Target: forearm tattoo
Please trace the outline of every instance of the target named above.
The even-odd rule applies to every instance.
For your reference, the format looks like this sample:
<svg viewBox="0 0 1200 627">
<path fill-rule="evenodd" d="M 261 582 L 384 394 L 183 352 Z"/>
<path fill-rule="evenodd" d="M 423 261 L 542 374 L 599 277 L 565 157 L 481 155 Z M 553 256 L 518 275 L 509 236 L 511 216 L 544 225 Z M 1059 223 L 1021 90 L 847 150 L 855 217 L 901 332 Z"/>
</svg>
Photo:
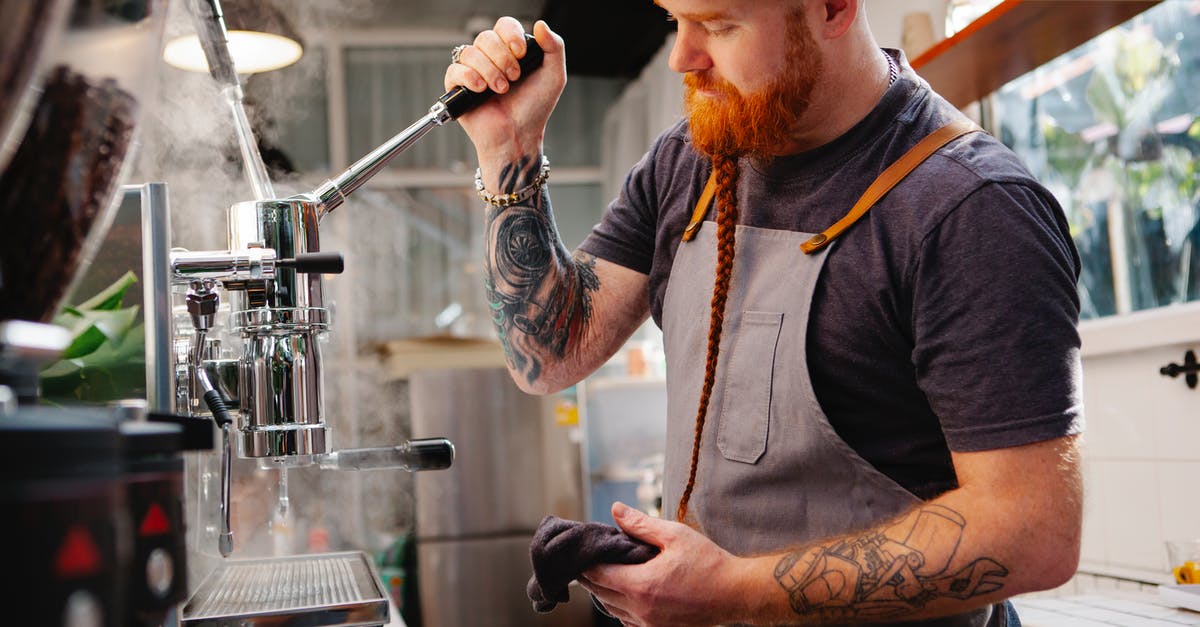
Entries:
<svg viewBox="0 0 1200 627">
<path fill-rule="evenodd" d="M 572 257 L 561 243 L 551 214 L 548 191 L 544 189 L 530 201 L 532 206 L 488 207 L 484 286 L 493 318 L 509 366 L 526 377 L 531 384 L 540 378 L 546 357 L 561 359 L 581 338 L 592 313 L 591 296 L 599 287 L 594 258 L 582 252 Z M 525 158 L 504 168 L 500 177 L 500 193 L 510 193 L 534 178 L 541 160 Z"/>
<path fill-rule="evenodd" d="M 774 576 L 789 596 L 791 607 L 799 615 L 837 623 L 894 618 L 909 614 L 938 599 L 949 598 L 962 600 L 999 591 L 1009 570 L 990 558 L 979 558 L 954 572 L 948 572 L 948 567 L 958 550 L 966 522 L 960 514 L 941 505 L 926 505 L 902 518 L 890 527 L 843 539 L 830 546 L 818 546 L 788 554 L 776 564 Z"/>
</svg>

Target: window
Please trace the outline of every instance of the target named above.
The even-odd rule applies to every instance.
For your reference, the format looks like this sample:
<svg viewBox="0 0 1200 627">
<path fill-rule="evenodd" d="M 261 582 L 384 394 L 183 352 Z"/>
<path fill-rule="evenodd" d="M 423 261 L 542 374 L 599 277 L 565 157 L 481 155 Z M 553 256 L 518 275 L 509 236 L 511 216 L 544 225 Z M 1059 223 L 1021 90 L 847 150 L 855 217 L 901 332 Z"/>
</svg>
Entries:
<svg viewBox="0 0 1200 627">
<path fill-rule="evenodd" d="M 1200 299 L 1200 11 L 1200 2 L 1166 2 L 1005 86 L 992 99 L 997 137 L 1016 151 L 1064 207 L 1083 265 L 1079 288 L 1084 319 L 1107 316 Z"/>
</svg>

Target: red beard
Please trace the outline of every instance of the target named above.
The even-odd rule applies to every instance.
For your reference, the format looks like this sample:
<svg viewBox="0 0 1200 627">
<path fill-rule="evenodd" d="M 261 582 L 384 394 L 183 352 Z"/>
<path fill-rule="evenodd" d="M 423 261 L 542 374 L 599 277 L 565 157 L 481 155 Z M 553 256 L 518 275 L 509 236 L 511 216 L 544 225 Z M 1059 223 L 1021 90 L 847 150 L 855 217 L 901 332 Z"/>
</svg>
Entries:
<svg viewBox="0 0 1200 627">
<path fill-rule="evenodd" d="M 822 64 L 812 37 L 805 25 L 803 14 L 796 12 L 789 16 L 787 32 L 787 54 L 784 72 L 765 87 L 744 96 L 730 83 L 709 73 L 690 73 L 685 76 L 685 106 L 694 147 L 709 158 L 736 158 L 742 156 L 767 157 L 782 154 L 791 140 L 791 133 L 808 107 L 813 89 Z M 717 96 L 702 95 L 701 90 L 715 92 Z"/>
</svg>

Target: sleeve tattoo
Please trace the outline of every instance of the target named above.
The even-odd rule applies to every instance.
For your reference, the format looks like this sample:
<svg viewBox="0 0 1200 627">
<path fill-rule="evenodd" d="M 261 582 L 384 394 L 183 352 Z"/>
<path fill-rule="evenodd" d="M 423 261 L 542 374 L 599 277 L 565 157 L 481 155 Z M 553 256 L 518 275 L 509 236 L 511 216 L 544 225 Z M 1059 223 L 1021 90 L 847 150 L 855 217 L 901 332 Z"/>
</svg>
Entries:
<svg viewBox="0 0 1200 627">
<path fill-rule="evenodd" d="M 886 619 L 906 615 L 940 598 L 966 599 L 999 591 L 1009 570 L 990 558 L 979 558 L 955 572 L 948 572 L 948 568 L 959 547 L 966 520 L 955 511 L 939 505 L 925 505 L 886 528 L 842 539 L 831 545 L 816 546 L 787 555 L 777 563 L 774 576 L 788 594 L 792 609 L 800 616 L 812 616 L 834 621 Z"/>
<path fill-rule="evenodd" d="M 528 206 L 489 207 L 486 222 L 485 289 L 493 320 L 509 366 L 533 383 L 540 377 L 546 356 L 560 359 L 580 340 L 592 314 L 591 296 L 599 287 L 594 257 L 580 252 L 572 257 L 561 243 L 551 214 L 548 192 L 544 187 Z M 540 159 L 524 158 L 505 167 L 500 176 L 501 193 L 513 192 L 523 181 L 532 180 L 540 166 Z"/>
</svg>

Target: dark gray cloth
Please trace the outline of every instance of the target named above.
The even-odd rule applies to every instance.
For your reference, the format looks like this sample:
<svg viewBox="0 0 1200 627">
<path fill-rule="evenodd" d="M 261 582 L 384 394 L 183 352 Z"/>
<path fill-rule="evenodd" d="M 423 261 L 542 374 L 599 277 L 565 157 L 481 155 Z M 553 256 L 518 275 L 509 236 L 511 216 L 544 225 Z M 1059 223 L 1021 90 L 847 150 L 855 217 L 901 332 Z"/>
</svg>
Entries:
<svg viewBox="0 0 1200 627">
<path fill-rule="evenodd" d="M 1082 431 L 1077 284 L 1079 261 L 1064 214 L 1052 195 L 1034 180 L 1015 155 L 991 136 L 976 132 L 951 143 L 920 166 L 839 239 L 826 264 L 812 304 L 807 355 L 816 397 L 838 435 L 881 472 L 925 500 L 957 486 L 949 452 L 1007 448 Z M 814 150 L 764 163 L 744 160 L 738 192 L 742 225 L 771 229 L 819 233 L 843 216 L 878 174 L 929 133 L 959 114 L 903 62 L 901 75 L 869 115 L 842 136 Z M 711 171 L 711 164 L 691 147 L 686 122 L 665 131 L 627 177 L 622 192 L 581 247 L 582 251 L 648 275 L 650 311 L 658 324 L 678 242 Z"/>
<path fill-rule="evenodd" d="M 533 573 L 527 585 L 527 594 L 537 612 L 544 613 L 551 611 L 557 604 L 569 601 L 568 584 L 579 577 L 582 572 L 594 566 L 607 563 L 622 564 L 644 563 L 658 554 L 657 548 L 630 537 L 616 527 L 600 523 L 586 523 L 566 520 L 553 516 L 546 516 L 541 522 L 531 542 L 530 551 Z"/>
</svg>

